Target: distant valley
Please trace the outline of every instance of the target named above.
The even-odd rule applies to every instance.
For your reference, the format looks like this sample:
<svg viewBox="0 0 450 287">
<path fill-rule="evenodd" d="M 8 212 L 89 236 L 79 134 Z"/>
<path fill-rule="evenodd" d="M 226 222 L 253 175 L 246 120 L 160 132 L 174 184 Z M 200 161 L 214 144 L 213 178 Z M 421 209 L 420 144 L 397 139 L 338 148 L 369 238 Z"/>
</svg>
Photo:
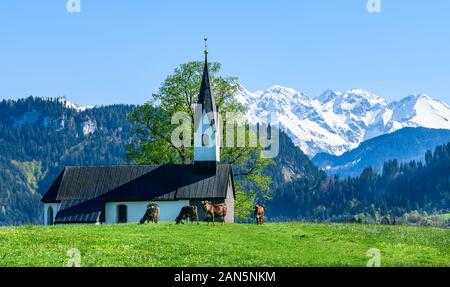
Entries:
<svg viewBox="0 0 450 287">
<path fill-rule="evenodd" d="M 312 160 L 317 166 L 325 171 L 330 175 L 338 175 L 342 178 L 359 175 L 365 167 L 372 167 L 381 171 L 384 162 L 395 159 L 399 162 L 407 162 L 412 160 L 424 162 L 427 150 L 433 150 L 437 146 L 450 142 L 450 130 L 422 128 L 403 128 L 403 129 L 368 140 L 362 143 L 356 148 L 346 152 L 339 156 L 322 153 L 317 154 Z"/>
</svg>

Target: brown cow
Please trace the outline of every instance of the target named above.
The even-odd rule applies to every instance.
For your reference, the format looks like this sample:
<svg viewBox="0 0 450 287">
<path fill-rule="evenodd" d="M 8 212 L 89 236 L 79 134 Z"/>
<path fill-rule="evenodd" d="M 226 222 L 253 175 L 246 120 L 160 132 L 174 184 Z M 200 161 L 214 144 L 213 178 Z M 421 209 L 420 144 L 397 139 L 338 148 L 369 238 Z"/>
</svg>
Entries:
<svg viewBox="0 0 450 287">
<path fill-rule="evenodd" d="M 177 218 L 176 219 L 176 224 L 180 224 L 178 223 L 184 224 L 183 221 L 184 220 L 189 219 L 192 224 L 195 219 L 197 222 L 197 224 L 199 224 L 198 220 L 198 216 L 197 207 L 195 206 L 184 206 L 181 210 Z"/>
<path fill-rule="evenodd" d="M 202 201 L 207 218 L 208 226 L 210 221 L 209 217 L 211 217 L 213 225 L 214 225 L 214 221 L 215 217 L 221 217 L 222 219 L 222 225 L 224 225 L 227 212 L 227 208 L 226 204 L 222 203 L 223 204 L 211 204 L 211 202 L 207 201 Z"/>
<path fill-rule="evenodd" d="M 256 219 L 256 223 L 259 224 L 263 224 L 264 222 L 265 211 L 266 209 L 265 205 L 261 204 L 262 205 L 256 205 L 255 207 L 254 214 Z"/>
<path fill-rule="evenodd" d="M 159 219 L 160 209 L 158 205 L 156 204 L 151 204 L 148 206 L 143 218 L 140 220 L 140 224 L 143 224 L 147 222 L 152 222 L 156 224 L 158 223 Z"/>
</svg>

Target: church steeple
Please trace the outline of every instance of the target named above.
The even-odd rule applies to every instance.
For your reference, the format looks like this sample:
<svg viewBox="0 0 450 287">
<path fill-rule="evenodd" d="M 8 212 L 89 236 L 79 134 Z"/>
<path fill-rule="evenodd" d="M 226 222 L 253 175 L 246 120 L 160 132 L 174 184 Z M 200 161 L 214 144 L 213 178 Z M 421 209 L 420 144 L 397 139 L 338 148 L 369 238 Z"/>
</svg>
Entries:
<svg viewBox="0 0 450 287">
<path fill-rule="evenodd" d="M 218 122 L 218 115 L 217 108 L 214 97 L 211 84 L 208 63 L 208 57 L 207 40 L 205 37 L 205 59 L 202 80 L 196 108 L 195 110 L 194 139 L 194 163 L 210 171 L 215 171 L 216 163 L 220 161 L 219 129 Z"/>
<path fill-rule="evenodd" d="M 208 61 L 207 38 L 205 38 L 205 52 L 204 50 L 205 58 L 204 67 L 202 80 L 198 99 L 197 104 L 202 106 L 203 111 L 205 111 L 211 123 L 213 130 L 216 130 L 217 114 L 217 109 L 214 97 L 211 88 Z"/>
</svg>

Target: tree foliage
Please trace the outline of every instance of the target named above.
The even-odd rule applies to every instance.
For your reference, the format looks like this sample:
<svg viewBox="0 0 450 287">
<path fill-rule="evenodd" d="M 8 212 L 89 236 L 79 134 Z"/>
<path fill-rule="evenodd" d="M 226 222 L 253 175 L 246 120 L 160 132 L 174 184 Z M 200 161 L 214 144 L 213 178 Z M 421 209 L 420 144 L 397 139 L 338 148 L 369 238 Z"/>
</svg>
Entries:
<svg viewBox="0 0 450 287">
<path fill-rule="evenodd" d="M 168 163 L 185 164 L 193 164 L 194 131 L 193 126 L 195 109 L 201 83 L 204 64 L 200 62 L 190 62 L 181 65 L 163 81 L 157 93 L 153 94 L 150 101 L 132 111 L 130 117 L 133 127 L 131 141 L 127 148 L 127 157 L 130 162 L 142 164 L 164 164 Z M 261 156 L 262 147 L 224 147 L 221 143 L 221 162 L 232 164 L 234 173 L 238 183 L 237 188 L 239 192 L 256 193 L 258 200 L 266 200 L 270 198 L 270 176 L 264 175 L 264 170 L 272 161 Z M 240 87 L 235 77 L 224 77 L 219 74 L 221 67 L 219 63 L 209 63 L 212 90 L 219 110 L 222 116 L 227 112 L 244 113 L 247 109 L 235 99 Z M 172 136 L 176 128 L 181 124 L 177 121 L 172 122 L 172 116 L 180 112 L 185 112 L 190 118 L 191 129 L 189 135 L 182 134 L 180 139 L 188 139 L 189 144 L 178 146 L 173 143 Z M 250 135 L 247 128 L 246 134 L 247 142 Z"/>
</svg>

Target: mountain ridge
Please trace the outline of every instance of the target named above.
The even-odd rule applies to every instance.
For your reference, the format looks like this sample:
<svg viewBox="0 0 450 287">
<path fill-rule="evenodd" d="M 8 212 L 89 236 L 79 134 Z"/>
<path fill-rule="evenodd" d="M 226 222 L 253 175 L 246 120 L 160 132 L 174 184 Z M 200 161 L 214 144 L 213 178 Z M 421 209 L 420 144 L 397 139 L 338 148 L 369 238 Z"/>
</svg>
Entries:
<svg viewBox="0 0 450 287">
<path fill-rule="evenodd" d="M 274 85 L 265 90 L 250 92 L 243 86 L 237 97 L 238 101 L 248 107 L 247 117 L 253 122 L 260 121 L 274 113 L 282 128 L 291 138 L 295 144 L 311 157 L 322 152 L 338 155 L 355 148 L 364 141 L 384 134 L 388 134 L 405 127 L 420 127 L 444 129 L 450 129 L 450 107 L 442 101 L 434 99 L 425 94 L 410 95 L 397 101 L 388 102 L 382 97 L 362 89 L 353 89 L 343 92 L 328 90 L 316 97 L 310 98 L 295 89 Z"/>
<path fill-rule="evenodd" d="M 405 163 L 413 160 L 419 162 L 425 162 L 425 153 L 429 150 L 434 150 L 436 146 L 450 142 L 450 130 L 442 129 L 433 129 L 421 127 L 406 127 L 392 133 L 379 136 L 363 142 L 356 148 L 338 156 L 325 153 L 319 153 L 312 158 L 313 163 L 321 169 L 325 171 L 330 175 L 338 175 L 341 177 L 353 177 L 359 175 L 368 166 L 381 171 L 384 163 L 390 160 L 396 160 L 400 163 Z"/>
<path fill-rule="evenodd" d="M 315 97 L 311 98 L 292 88 L 272 84 L 268 89 L 251 92 L 241 85 L 241 90 L 236 96 L 238 101 L 248 107 L 247 116 L 250 122 L 265 121 L 272 116 L 280 123 L 280 127 L 303 152 L 312 158 L 317 154 L 324 153 L 339 155 L 356 148 L 363 142 L 381 135 L 391 133 L 406 127 L 422 127 L 440 129 L 450 129 L 450 106 L 440 100 L 434 99 L 426 94 L 409 95 L 399 100 L 388 102 L 380 96 L 361 88 L 351 89 L 344 92 L 328 90 Z M 75 111 L 81 112 L 98 107 L 77 105 L 69 101 L 64 96 L 55 99 L 66 107 Z M 95 129 L 94 123 L 87 123 L 84 133 L 92 133 Z"/>
</svg>

